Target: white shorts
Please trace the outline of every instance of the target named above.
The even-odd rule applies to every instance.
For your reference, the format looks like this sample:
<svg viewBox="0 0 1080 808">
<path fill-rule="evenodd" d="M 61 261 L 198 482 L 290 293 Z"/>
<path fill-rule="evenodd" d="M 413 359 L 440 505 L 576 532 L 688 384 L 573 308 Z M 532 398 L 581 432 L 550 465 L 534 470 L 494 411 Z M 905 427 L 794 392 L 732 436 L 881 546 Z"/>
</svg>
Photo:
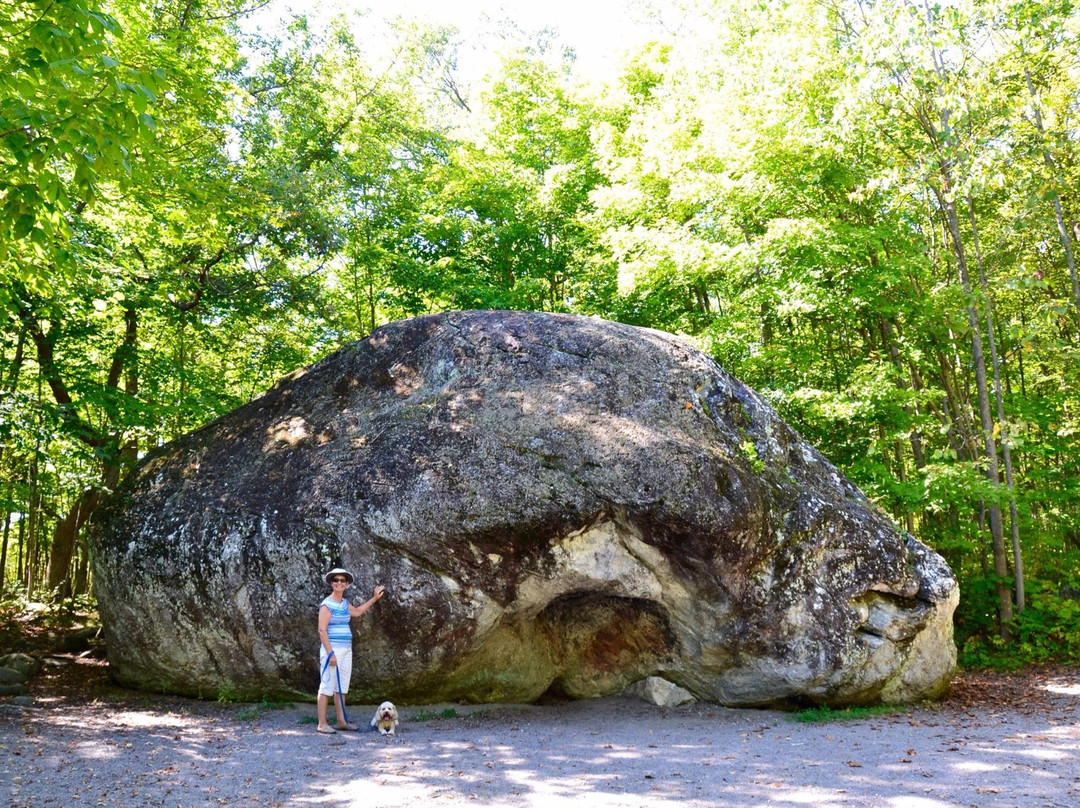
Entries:
<svg viewBox="0 0 1080 808">
<path fill-rule="evenodd" d="M 318 691 L 318 695 L 331 696 L 338 692 L 340 679 L 340 690 L 341 694 L 347 694 L 351 677 L 352 657 L 352 645 L 342 645 L 332 644 L 336 665 L 327 665 L 326 659 L 328 655 L 325 648 L 320 648 L 319 670 L 320 674 L 320 685 Z"/>
</svg>

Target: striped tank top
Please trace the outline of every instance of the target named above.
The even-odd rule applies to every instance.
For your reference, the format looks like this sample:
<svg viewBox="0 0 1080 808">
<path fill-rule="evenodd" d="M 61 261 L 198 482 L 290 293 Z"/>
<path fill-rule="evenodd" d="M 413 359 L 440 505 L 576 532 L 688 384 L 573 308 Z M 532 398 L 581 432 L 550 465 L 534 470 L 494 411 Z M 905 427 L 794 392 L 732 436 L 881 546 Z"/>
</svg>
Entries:
<svg viewBox="0 0 1080 808">
<path fill-rule="evenodd" d="M 328 607 L 331 616 L 327 632 L 331 644 L 351 644 L 352 639 L 349 624 L 350 619 L 348 602 L 344 599 L 339 603 L 329 596 L 321 602 L 320 607 Z"/>
</svg>

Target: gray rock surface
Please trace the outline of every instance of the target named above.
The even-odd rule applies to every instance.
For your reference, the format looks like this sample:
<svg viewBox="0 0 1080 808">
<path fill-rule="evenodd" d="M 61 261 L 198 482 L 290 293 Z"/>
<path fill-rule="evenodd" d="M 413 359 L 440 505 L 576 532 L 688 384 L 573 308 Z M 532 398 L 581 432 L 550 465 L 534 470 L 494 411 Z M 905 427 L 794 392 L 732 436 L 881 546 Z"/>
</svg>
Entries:
<svg viewBox="0 0 1080 808">
<path fill-rule="evenodd" d="M 549 691 L 578 698 L 614 694 L 646 676 L 661 676 L 702 699 L 733 705 L 904 702 L 940 695 L 955 664 L 951 617 L 959 595 L 944 560 L 897 528 L 758 396 L 697 350 L 674 336 L 589 318 L 509 312 L 456 312 L 397 322 L 285 379 L 262 397 L 145 458 L 99 515 L 91 536 L 97 590 L 112 671 L 124 685 L 205 696 L 312 694 L 316 684 L 316 605 L 326 593 L 321 572 L 338 564 L 354 570 L 361 601 L 378 582 L 389 594 L 353 626 L 356 655 L 351 698 L 376 702 L 530 701 Z"/>
<path fill-rule="evenodd" d="M 6 685 L 26 682 L 29 677 L 25 674 L 20 672 L 6 667 L 0 667 L 0 685 Z"/>
<path fill-rule="evenodd" d="M 651 676 L 627 686 L 625 695 L 632 696 L 651 704 L 662 707 L 674 707 L 694 703 L 696 700 L 693 694 L 661 677 Z"/>
<path fill-rule="evenodd" d="M 29 654 L 16 652 L 0 656 L 0 669 L 6 669 L 13 670 L 22 676 L 21 681 L 25 681 L 37 674 L 41 667 L 40 661 L 35 657 Z"/>
<path fill-rule="evenodd" d="M 100 627 L 92 626 L 79 629 L 68 633 L 59 638 L 57 646 L 57 650 L 62 653 L 80 653 L 90 649 L 94 640 L 100 632 Z"/>
</svg>

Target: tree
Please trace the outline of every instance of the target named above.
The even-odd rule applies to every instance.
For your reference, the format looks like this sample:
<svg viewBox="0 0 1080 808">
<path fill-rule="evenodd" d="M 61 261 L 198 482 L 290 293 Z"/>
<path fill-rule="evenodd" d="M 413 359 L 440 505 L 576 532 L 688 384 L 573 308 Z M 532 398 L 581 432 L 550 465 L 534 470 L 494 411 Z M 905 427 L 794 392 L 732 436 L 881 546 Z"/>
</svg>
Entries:
<svg viewBox="0 0 1080 808">
<path fill-rule="evenodd" d="M 80 487 L 57 514 L 49 552 L 47 589 L 71 593 L 72 560 L 82 526 L 137 452 L 139 438 L 150 442 L 172 435 L 160 421 L 162 388 L 142 389 L 139 373 L 161 359 L 145 348 L 145 334 L 172 325 L 183 333 L 197 317 L 206 322 L 251 321 L 292 290 L 294 268 L 271 258 L 254 270 L 248 260 L 255 245 L 263 243 L 264 188 L 245 182 L 246 167 L 229 159 L 230 96 L 237 91 L 239 53 L 232 21 L 241 5 L 230 2 L 214 5 L 186 3 L 120 7 L 108 22 L 109 66 L 124 65 L 130 73 L 156 76 L 156 93 L 151 97 L 154 119 L 142 118 L 138 131 L 98 133 L 98 139 L 124 155 L 123 172 L 99 173 L 84 182 L 78 164 L 71 172 L 72 186 L 83 191 L 82 204 L 46 210 L 45 217 L 63 211 L 62 225 L 48 231 L 53 248 L 5 286 L 8 329 L 30 345 L 41 378 L 53 401 L 36 403 L 56 414 L 58 440 L 83 447 L 67 463 Z M 261 371 L 262 382 L 254 381 L 251 395 L 309 352 L 295 352 Z M 191 353 L 183 350 L 172 367 L 181 384 L 181 410 Z M 234 394 L 218 401 L 214 411 L 239 403 Z M 59 157 L 52 169 L 60 177 L 68 169 Z M 187 428 L 194 421 L 174 418 L 173 427 Z M 105 129 L 110 121 L 97 117 L 91 122 Z M 26 253 L 19 252 L 15 264 L 26 266 Z M 196 423 L 207 417 L 207 409 L 199 408 Z"/>
<path fill-rule="evenodd" d="M 118 50 L 119 22 L 94 0 L 4 0 L 0 5 L 0 272 L 5 279 L 16 279 L 32 292 L 48 292 L 53 274 L 76 271 L 68 259 L 67 245 L 72 233 L 70 218 L 101 198 L 103 183 L 122 182 L 129 176 L 131 150 L 155 124 L 147 109 L 156 101 L 162 75 L 155 67 L 125 65 Z M 0 292 L 0 305 L 7 303 L 7 295 Z"/>
</svg>

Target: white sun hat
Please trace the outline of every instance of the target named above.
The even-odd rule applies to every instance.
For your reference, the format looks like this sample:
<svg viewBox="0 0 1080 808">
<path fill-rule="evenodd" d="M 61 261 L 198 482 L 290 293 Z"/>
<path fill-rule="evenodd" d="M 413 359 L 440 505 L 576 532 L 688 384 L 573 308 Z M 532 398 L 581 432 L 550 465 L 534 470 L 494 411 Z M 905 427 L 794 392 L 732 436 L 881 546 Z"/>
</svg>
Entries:
<svg viewBox="0 0 1080 808">
<path fill-rule="evenodd" d="M 335 568 L 327 572 L 324 577 L 328 586 L 331 582 L 331 578 L 337 575 L 344 575 L 347 579 L 348 583 L 351 584 L 354 582 L 354 576 L 348 571 L 342 568 Z"/>
</svg>

